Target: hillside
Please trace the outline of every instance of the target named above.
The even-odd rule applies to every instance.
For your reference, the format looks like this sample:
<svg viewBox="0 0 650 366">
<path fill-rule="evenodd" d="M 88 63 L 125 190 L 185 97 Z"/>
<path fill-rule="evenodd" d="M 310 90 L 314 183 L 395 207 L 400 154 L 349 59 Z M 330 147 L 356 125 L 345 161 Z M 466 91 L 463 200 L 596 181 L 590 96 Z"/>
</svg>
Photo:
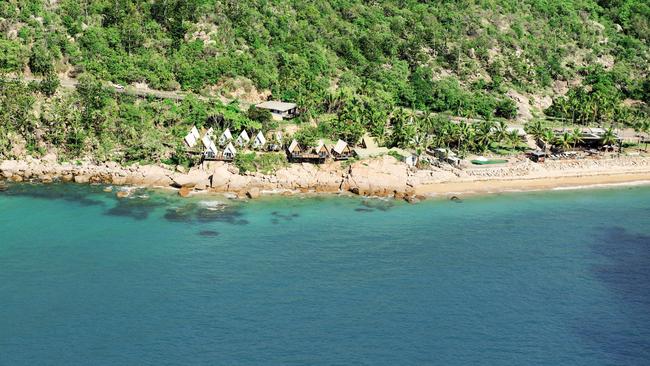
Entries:
<svg viewBox="0 0 650 366">
<path fill-rule="evenodd" d="M 307 119 L 329 113 L 344 113 L 348 104 L 364 105 L 360 114 L 390 115 L 395 108 L 402 107 L 474 118 L 530 119 L 547 115 L 567 118 L 579 123 L 623 122 L 633 125 L 647 119 L 646 103 L 650 103 L 650 5 L 642 0 L 477 0 L 426 2 L 407 0 L 370 1 L 344 0 L 314 2 L 304 0 L 248 1 L 188 0 L 84 0 L 11 0 L 0 3 L 0 72 L 11 75 L 33 75 L 50 79 L 79 77 L 125 85 L 142 85 L 161 90 L 179 90 L 252 102 L 270 97 L 299 103 Z M 141 104 L 116 98 L 116 115 L 135 113 L 122 111 L 122 104 L 135 105 L 141 113 Z M 193 108 L 200 118 L 215 108 L 223 111 L 225 106 Z M 183 115 L 174 120 L 184 125 L 203 121 Z M 173 121 L 147 121 L 157 127 L 176 125 Z M 39 105 L 54 106 L 58 96 Z M 103 101 L 93 107 L 103 108 L 111 102 Z M 74 103 L 84 103 L 77 94 Z"/>
</svg>

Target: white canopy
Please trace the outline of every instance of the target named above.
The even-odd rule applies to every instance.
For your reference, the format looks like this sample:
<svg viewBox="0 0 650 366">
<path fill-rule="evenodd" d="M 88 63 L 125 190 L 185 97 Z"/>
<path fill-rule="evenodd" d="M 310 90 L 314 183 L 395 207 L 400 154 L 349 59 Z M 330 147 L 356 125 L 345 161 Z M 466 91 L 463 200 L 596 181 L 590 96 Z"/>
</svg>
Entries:
<svg viewBox="0 0 650 366">
<path fill-rule="evenodd" d="M 288 149 L 289 152 L 291 153 L 295 152 L 294 151 L 298 146 L 298 142 L 294 139 L 293 139 Z"/>
<path fill-rule="evenodd" d="M 197 140 L 200 138 L 200 134 L 196 126 L 193 126 L 190 132 Z"/>
<path fill-rule="evenodd" d="M 190 132 L 189 134 L 184 137 L 184 141 L 189 148 L 191 148 L 195 146 L 197 142 L 197 140 L 195 136 Z"/>
<path fill-rule="evenodd" d="M 221 135 L 219 139 L 219 143 L 222 145 L 226 143 L 228 141 L 232 140 L 232 135 L 229 129 L 227 128 Z"/>
<path fill-rule="evenodd" d="M 266 144 L 266 139 L 262 131 L 259 131 L 257 135 L 253 144 L 254 147 L 260 147 Z"/>
<path fill-rule="evenodd" d="M 228 144 L 224 150 L 223 155 L 226 156 L 230 156 L 234 157 L 236 154 L 236 150 L 232 143 L 228 143 Z"/>
<path fill-rule="evenodd" d="M 218 151 L 216 145 L 211 141 L 209 146 L 208 147 L 208 151 L 213 152 L 211 153 L 217 154 Z"/>
<path fill-rule="evenodd" d="M 321 139 L 320 141 L 319 139 L 316 147 L 316 151 L 319 151 L 324 145 L 324 141 Z"/>
<path fill-rule="evenodd" d="M 207 134 L 203 136 L 201 140 L 203 145 L 205 148 L 209 148 L 212 143 L 213 145 L 213 143 L 209 135 L 207 135 Z"/>
<path fill-rule="evenodd" d="M 337 154 L 341 154 L 346 147 L 347 147 L 347 142 L 343 141 L 344 140 L 339 139 L 333 149 L 333 151 L 337 153 Z"/>
<path fill-rule="evenodd" d="M 236 141 L 236 144 L 240 146 L 242 146 L 250 142 L 250 138 L 246 130 L 243 130 L 238 137 Z"/>
</svg>

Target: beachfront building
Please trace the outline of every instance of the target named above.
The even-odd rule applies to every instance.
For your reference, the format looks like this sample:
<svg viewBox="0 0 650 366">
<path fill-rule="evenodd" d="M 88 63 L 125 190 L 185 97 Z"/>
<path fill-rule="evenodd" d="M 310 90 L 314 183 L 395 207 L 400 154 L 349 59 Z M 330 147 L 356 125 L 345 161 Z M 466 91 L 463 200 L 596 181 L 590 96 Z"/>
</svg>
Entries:
<svg viewBox="0 0 650 366">
<path fill-rule="evenodd" d="M 461 166 L 461 160 L 457 156 L 451 149 L 445 148 L 436 148 L 433 150 L 427 150 L 427 154 L 432 155 L 440 160 L 440 161 L 448 163 L 454 166 Z"/>
<path fill-rule="evenodd" d="M 230 141 L 224 150 L 222 156 L 224 160 L 233 160 L 235 157 L 237 152 L 235 148 L 232 143 Z"/>
<path fill-rule="evenodd" d="M 228 127 L 226 129 L 220 136 L 218 141 L 221 146 L 223 146 L 233 139 L 231 132 Z"/>
<path fill-rule="evenodd" d="M 352 157 L 353 156 L 353 152 L 352 150 L 346 142 L 340 139 L 339 139 L 334 147 L 332 148 L 331 153 L 335 160 L 346 160 Z"/>
<path fill-rule="evenodd" d="M 404 158 L 404 162 L 409 166 L 414 167 L 416 166 L 419 160 L 419 158 L 417 155 L 413 154 L 409 154 Z"/>
<path fill-rule="evenodd" d="M 264 109 L 270 111 L 273 119 L 280 121 L 285 119 L 289 119 L 293 118 L 297 116 L 297 105 L 293 103 L 289 103 L 277 101 L 267 101 L 256 105 L 256 108 Z"/>
<path fill-rule="evenodd" d="M 528 154 L 528 155 L 530 159 L 534 162 L 536 162 L 540 163 L 544 162 L 547 155 L 544 151 L 533 151 Z"/>
<path fill-rule="evenodd" d="M 202 137 L 202 142 L 204 146 L 204 153 L 203 155 L 205 160 L 211 160 L 216 159 L 218 155 L 218 151 L 216 146 L 208 134 L 207 134 Z"/>
<path fill-rule="evenodd" d="M 378 144 L 376 142 L 375 138 L 366 133 L 362 138 L 361 143 L 361 147 L 365 149 L 376 149 L 378 148 Z"/>
<path fill-rule="evenodd" d="M 262 131 L 259 131 L 255 138 L 252 146 L 256 149 L 260 149 L 266 145 L 267 141 Z"/>
<path fill-rule="evenodd" d="M 395 153 L 401 157 L 401 161 L 405 163 L 409 166 L 411 167 L 415 167 L 419 161 L 419 156 L 408 151 L 403 149 L 397 148 L 392 148 L 389 150 Z"/>
<path fill-rule="evenodd" d="M 278 151 L 282 150 L 283 144 L 283 137 L 282 132 L 278 131 L 273 134 L 273 140 L 271 143 L 267 145 L 267 150 L 270 151 Z"/>
<path fill-rule="evenodd" d="M 293 139 L 291 143 L 287 149 L 287 151 L 291 158 L 292 157 L 298 155 L 302 153 L 302 149 L 297 141 L 298 140 Z"/>
<path fill-rule="evenodd" d="M 305 149 L 294 139 L 287 149 L 287 157 L 289 161 L 294 162 L 317 163 L 324 163 L 328 156 L 329 156 L 327 148 L 321 140 L 316 147 Z"/>
<path fill-rule="evenodd" d="M 237 146 L 242 147 L 248 145 L 250 141 L 250 138 L 246 130 L 242 130 L 242 131 L 239 135 L 235 143 L 236 143 Z"/>
<path fill-rule="evenodd" d="M 324 159 L 328 157 L 329 155 L 329 151 L 325 144 L 323 140 L 319 140 L 317 145 L 313 150 L 314 153 L 320 157 Z"/>
<path fill-rule="evenodd" d="M 196 126 L 193 126 L 189 133 L 185 136 L 184 141 L 186 145 L 190 148 L 193 148 L 197 143 L 200 138 L 200 134 Z"/>
</svg>

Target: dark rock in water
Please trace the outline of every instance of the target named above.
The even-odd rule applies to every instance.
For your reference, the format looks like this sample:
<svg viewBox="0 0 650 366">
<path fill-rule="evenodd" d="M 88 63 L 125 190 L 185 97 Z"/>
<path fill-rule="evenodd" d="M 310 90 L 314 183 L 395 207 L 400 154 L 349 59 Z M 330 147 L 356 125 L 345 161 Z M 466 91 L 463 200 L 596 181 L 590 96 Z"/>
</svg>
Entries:
<svg viewBox="0 0 650 366">
<path fill-rule="evenodd" d="M 270 214 L 276 218 L 274 220 L 282 219 L 286 221 L 290 221 L 297 217 L 299 217 L 299 214 L 295 213 L 291 214 L 283 214 L 277 211 L 275 211 Z"/>
<path fill-rule="evenodd" d="M 271 223 L 275 225 L 279 224 L 279 220 L 274 218 L 274 219 L 271 220 Z"/>
<path fill-rule="evenodd" d="M 137 220 L 143 220 L 147 218 L 149 214 L 163 204 L 150 200 L 117 200 L 116 205 L 105 212 L 106 215 L 113 216 L 117 216 L 130 217 Z"/>
<path fill-rule="evenodd" d="M 167 209 L 163 217 L 168 221 L 177 222 L 189 222 L 193 221 L 193 218 L 195 207 L 191 205 L 190 206 L 186 206 L 179 208 L 173 208 Z"/>
<path fill-rule="evenodd" d="M 450 200 L 455 202 L 457 203 L 461 203 L 463 202 L 461 198 L 460 200 L 460 198 L 456 196 L 452 196 L 450 199 Z"/>
<path fill-rule="evenodd" d="M 70 185 L 58 184 L 44 185 L 18 184 L 16 185 L 12 185 L 11 188 L 4 191 L 7 196 L 27 197 L 37 199 L 62 200 L 84 206 L 104 205 L 104 202 L 90 198 L 88 196 L 87 190 L 81 190 L 77 187 Z"/>
<path fill-rule="evenodd" d="M 200 231 L 199 234 L 200 236 L 209 237 L 215 237 L 220 235 L 220 233 L 216 231 L 210 230 L 202 230 L 204 231 Z"/>
<path fill-rule="evenodd" d="M 238 207 L 229 206 L 225 206 L 219 209 L 207 208 L 199 208 L 196 212 L 196 219 L 201 222 L 223 222 L 235 225 L 246 225 L 250 222 L 241 218 L 243 215 Z"/>
<path fill-rule="evenodd" d="M 358 212 L 372 212 L 375 210 L 368 208 L 362 207 L 360 208 L 356 208 L 355 211 Z"/>
<path fill-rule="evenodd" d="M 391 201 L 378 199 L 369 199 L 368 200 L 364 200 L 361 204 L 367 208 L 370 209 L 374 210 L 387 211 L 393 207 L 395 202 Z"/>
</svg>

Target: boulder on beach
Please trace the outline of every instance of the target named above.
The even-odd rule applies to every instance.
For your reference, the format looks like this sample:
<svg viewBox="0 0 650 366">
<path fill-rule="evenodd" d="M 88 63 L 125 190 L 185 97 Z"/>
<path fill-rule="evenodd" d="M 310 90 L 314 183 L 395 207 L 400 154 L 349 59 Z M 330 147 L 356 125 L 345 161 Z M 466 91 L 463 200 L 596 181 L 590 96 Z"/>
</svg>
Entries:
<svg viewBox="0 0 650 366">
<path fill-rule="evenodd" d="M 89 183 L 90 179 L 91 178 L 87 175 L 83 174 L 77 174 L 76 176 L 75 174 L 73 179 L 75 183 L 82 184 Z"/>
<path fill-rule="evenodd" d="M 408 169 L 406 165 L 389 156 L 385 156 L 369 161 L 357 162 L 351 166 L 349 175 L 346 179 L 350 191 L 358 195 L 371 196 L 369 195 L 387 196 L 394 195 L 395 192 L 409 192 L 409 187 L 407 186 L 408 176 Z"/>
<path fill-rule="evenodd" d="M 251 187 L 246 193 L 246 196 L 251 199 L 259 198 L 261 194 L 259 188 L 255 187 Z"/>
<path fill-rule="evenodd" d="M 191 193 L 192 189 L 189 187 L 181 187 L 178 192 L 179 196 L 184 197 L 188 197 Z"/>
<path fill-rule="evenodd" d="M 210 177 L 208 173 L 202 170 L 194 169 L 186 174 L 174 174 L 171 178 L 173 182 L 173 186 L 180 188 L 184 187 L 193 188 L 204 189 L 210 186 Z"/>
</svg>

